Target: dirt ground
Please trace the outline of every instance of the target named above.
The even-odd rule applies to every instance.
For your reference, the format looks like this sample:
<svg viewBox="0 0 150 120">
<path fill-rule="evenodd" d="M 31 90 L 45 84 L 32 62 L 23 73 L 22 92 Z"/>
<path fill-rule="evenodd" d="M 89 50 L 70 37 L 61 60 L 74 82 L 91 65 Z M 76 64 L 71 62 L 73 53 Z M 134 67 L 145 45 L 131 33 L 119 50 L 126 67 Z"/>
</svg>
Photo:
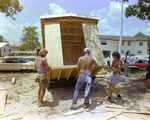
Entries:
<svg viewBox="0 0 150 120">
<path fill-rule="evenodd" d="M 25 120 L 77 120 L 75 119 L 82 120 L 94 120 L 98 118 L 101 120 L 101 116 L 111 115 L 115 113 L 113 112 L 123 111 L 123 113 L 114 117 L 110 120 L 150 120 L 150 85 L 143 83 L 139 82 L 139 80 L 144 79 L 146 72 L 141 72 L 137 74 L 130 74 L 130 78 L 135 78 L 135 81 L 131 81 L 126 83 L 122 80 L 116 87 L 119 91 L 123 99 L 116 103 L 108 103 L 106 100 L 108 94 L 108 90 L 109 82 L 111 77 L 104 77 L 96 78 L 92 86 L 93 86 L 90 102 L 90 107 L 87 109 L 83 109 L 84 95 L 84 87 L 80 92 L 78 100 L 78 110 L 74 111 L 79 113 L 71 115 L 65 116 L 66 113 L 75 112 L 69 109 L 71 105 L 73 97 L 75 86 L 55 87 L 56 88 L 47 89 L 44 99 L 45 102 L 49 103 L 49 106 L 39 108 L 37 105 L 38 82 L 37 84 L 34 80 L 38 73 L 26 73 L 16 72 L 12 73 L 8 72 L 0 72 L 0 90 L 7 89 L 7 98 L 6 102 L 4 115 L 0 117 L 1 120 L 20 120 L 18 119 Z M 12 84 L 12 78 L 16 76 L 16 84 Z M 107 107 L 113 107 L 118 106 L 122 109 L 112 108 Z M 115 99 L 117 95 L 113 94 L 113 98 Z M 139 114 L 134 114 L 138 112 Z M 13 115 L 6 116 L 10 114 Z"/>
</svg>

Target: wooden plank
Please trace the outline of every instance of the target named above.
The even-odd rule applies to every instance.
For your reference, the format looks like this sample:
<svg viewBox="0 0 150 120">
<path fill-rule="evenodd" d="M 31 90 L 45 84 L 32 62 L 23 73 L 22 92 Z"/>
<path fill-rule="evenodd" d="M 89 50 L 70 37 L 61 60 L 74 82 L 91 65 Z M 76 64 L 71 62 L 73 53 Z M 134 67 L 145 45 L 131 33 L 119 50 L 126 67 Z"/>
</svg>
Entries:
<svg viewBox="0 0 150 120">
<path fill-rule="evenodd" d="M 69 20 L 67 31 L 66 34 L 67 34 L 68 34 L 69 30 L 70 22 Z M 66 38 L 64 39 L 67 39 L 67 35 L 66 35 Z M 61 35 L 62 35 L 62 34 L 61 33 Z"/>
<path fill-rule="evenodd" d="M 62 42 L 76 42 L 79 43 L 77 42 L 81 43 L 83 41 L 75 40 L 62 40 Z"/>
<path fill-rule="evenodd" d="M 60 35 L 64 36 L 63 35 L 76 36 L 83 36 L 83 34 L 74 34 L 68 33 L 64 33 Z"/>
<path fill-rule="evenodd" d="M 0 91 L 0 116 L 4 114 L 5 105 L 6 101 L 6 91 Z"/>
<path fill-rule="evenodd" d="M 76 110 L 74 111 L 70 111 L 66 113 L 63 114 L 63 116 L 67 116 L 79 113 L 81 113 L 85 110 Z"/>
<path fill-rule="evenodd" d="M 67 80 L 68 80 L 71 74 L 73 69 L 70 69 L 67 76 Z"/>
<path fill-rule="evenodd" d="M 70 65 L 71 64 L 70 61 L 70 55 L 68 45 L 66 46 L 63 45 L 62 47 L 63 49 L 63 59 L 64 65 Z"/>
<path fill-rule="evenodd" d="M 51 78 L 50 75 L 51 70 L 47 70 L 47 78 L 49 83 Z"/>
<path fill-rule="evenodd" d="M 95 119 L 98 120 L 108 120 L 117 116 L 123 113 L 121 112 L 115 112 L 111 115 L 110 115 L 102 116 L 102 117 Z"/>
<path fill-rule="evenodd" d="M 78 59 L 80 57 L 79 52 L 78 45 L 74 46 L 71 46 L 70 49 L 71 63 L 71 65 L 77 65 Z"/>
<path fill-rule="evenodd" d="M 122 109 L 135 110 L 143 110 L 150 109 L 150 107 L 148 108 L 138 108 L 134 107 L 130 108 L 131 107 L 126 107 L 115 105 L 105 105 L 106 108 L 113 108 Z"/>
<path fill-rule="evenodd" d="M 71 28 L 83 29 L 81 27 L 75 26 L 68 26 Z M 67 28 L 69 27 L 67 26 L 61 26 L 61 28 Z"/>
<path fill-rule="evenodd" d="M 101 67 L 99 68 L 93 73 L 92 72 L 92 76 L 95 76 L 102 68 Z"/>
<path fill-rule="evenodd" d="M 84 34 L 84 38 L 86 46 L 86 47 L 90 49 L 90 56 L 97 62 L 99 66 L 104 67 L 105 67 L 105 64 L 103 54 L 102 49 L 99 38 L 97 26 L 95 23 L 82 23 L 83 32 Z"/>
<path fill-rule="evenodd" d="M 60 79 L 61 74 L 61 70 L 60 68 L 58 75 L 58 82 Z"/>
<path fill-rule="evenodd" d="M 60 23 L 58 22 L 46 22 L 45 25 L 45 47 L 48 51 L 48 53 L 46 57 L 47 59 L 48 64 L 52 67 L 57 66 L 63 66 L 63 62 L 62 49 L 61 35 L 60 30 Z"/>
<path fill-rule="evenodd" d="M 16 113 L 14 113 L 1 116 L 0 119 L 6 117 L 16 114 L 18 114 L 18 112 Z"/>
</svg>

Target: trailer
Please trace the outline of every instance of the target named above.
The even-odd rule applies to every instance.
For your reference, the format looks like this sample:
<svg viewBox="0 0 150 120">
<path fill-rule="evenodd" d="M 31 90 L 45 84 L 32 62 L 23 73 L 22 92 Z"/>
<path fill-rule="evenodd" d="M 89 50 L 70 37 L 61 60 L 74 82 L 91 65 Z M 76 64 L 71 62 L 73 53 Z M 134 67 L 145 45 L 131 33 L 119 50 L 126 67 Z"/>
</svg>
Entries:
<svg viewBox="0 0 150 120">
<path fill-rule="evenodd" d="M 41 24 L 42 35 L 43 47 L 44 48 L 48 50 L 48 53 L 46 57 L 49 65 L 52 67 L 51 70 L 47 71 L 47 76 L 49 83 L 60 82 L 65 81 L 75 80 L 78 78 L 79 72 L 77 69 L 77 66 L 78 58 L 83 55 L 83 51 L 85 47 L 90 48 L 91 51 L 90 56 L 94 58 L 98 64 L 98 68 L 94 69 L 92 69 L 92 75 L 95 76 L 105 65 L 104 59 L 101 47 L 100 40 L 98 34 L 98 29 L 97 24 L 100 18 L 91 16 L 78 14 L 66 13 L 68 14 L 64 14 L 44 15 L 40 16 Z"/>
</svg>

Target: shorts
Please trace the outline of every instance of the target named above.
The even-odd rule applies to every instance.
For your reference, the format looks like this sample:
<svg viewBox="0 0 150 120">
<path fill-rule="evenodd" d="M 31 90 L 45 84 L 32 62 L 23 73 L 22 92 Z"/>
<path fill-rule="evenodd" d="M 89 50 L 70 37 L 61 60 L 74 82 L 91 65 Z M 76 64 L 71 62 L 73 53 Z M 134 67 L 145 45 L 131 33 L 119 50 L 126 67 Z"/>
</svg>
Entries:
<svg viewBox="0 0 150 120">
<path fill-rule="evenodd" d="M 41 84 L 39 80 L 39 86 L 42 87 L 47 87 L 48 82 L 47 82 L 47 78 L 45 79 L 44 77 L 48 76 L 45 74 L 38 74 L 39 77 L 43 77 L 43 80 L 46 81 L 46 82 L 42 83 Z"/>
<path fill-rule="evenodd" d="M 111 77 L 110 83 L 118 84 L 120 80 L 121 79 L 120 74 L 113 74 L 112 79 Z"/>
</svg>

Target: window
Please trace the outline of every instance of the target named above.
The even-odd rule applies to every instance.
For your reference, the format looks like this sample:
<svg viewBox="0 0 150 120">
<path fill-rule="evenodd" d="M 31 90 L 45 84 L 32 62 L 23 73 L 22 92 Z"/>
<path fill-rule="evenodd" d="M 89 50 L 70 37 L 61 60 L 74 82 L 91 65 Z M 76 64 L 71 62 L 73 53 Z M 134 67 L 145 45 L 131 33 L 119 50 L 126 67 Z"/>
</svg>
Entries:
<svg viewBox="0 0 150 120">
<path fill-rule="evenodd" d="M 122 50 L 122 53 L 124 53 L 124 50 Z"/>
<path fill-rule="evenodd" d="M 6 52 L 6 49 L 4 49 L 4 52 Z"/>
<path fill-rule="evenodd" d="M 107 45 L 107 41 L 104 40 L 100 40 L 102 46 L 103 45 Z"/>
<path fill-rule="evenodd" d="M 139 46 L 143 46 L 143 42 L 139 42 Z"/>
<path fill-rule="evenodd" d="M 128 46 L 131 46 L 131 41 L 128 41 Z"/>
<path fill-rule="evenodd" d="M 128 53 L 130 53 L 130 50 L 127 50 Z"/>
<path fill-rule="evenodd" d="M 122 45 L 124 45 L 124 41 L 122 41 Z"/>
<path fill-rule="evenodd" d="M 26 53 L 18 53 L 18 56 L 26 56 Z"/>
<path fill-rule="evenodd" d="M 9 52 L 11 52 L 11 49 L 9 49 Z"/>
<path fill-rule="evenodd" d="M 142 51 L 137 51 L 137 53 L 142 53 Z"/>
</svg>

